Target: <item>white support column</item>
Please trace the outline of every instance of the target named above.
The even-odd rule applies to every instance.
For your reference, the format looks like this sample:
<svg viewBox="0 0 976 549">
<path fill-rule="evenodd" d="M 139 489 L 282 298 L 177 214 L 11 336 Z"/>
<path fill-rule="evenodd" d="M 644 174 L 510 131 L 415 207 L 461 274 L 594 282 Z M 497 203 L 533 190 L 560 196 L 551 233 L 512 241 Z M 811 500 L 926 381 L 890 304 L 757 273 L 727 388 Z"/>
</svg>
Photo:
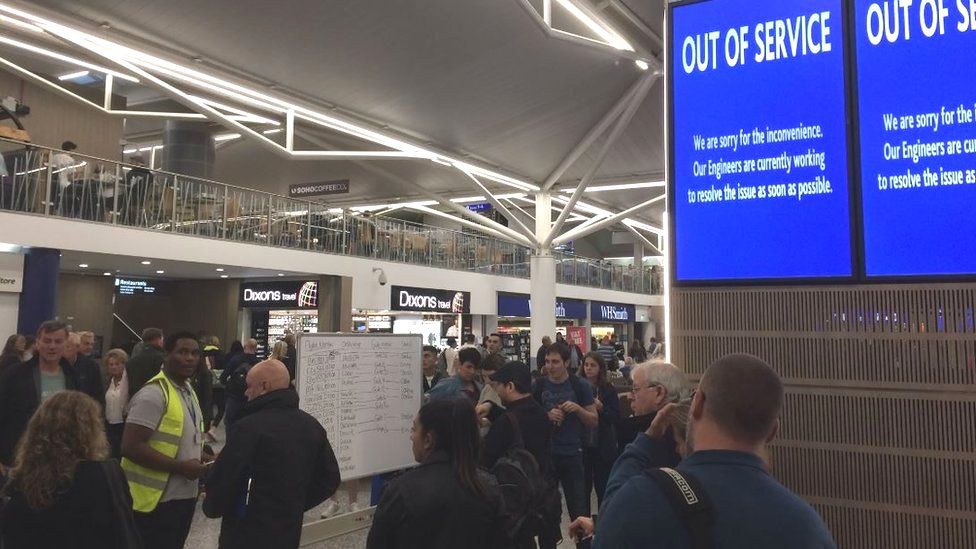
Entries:
<svg viewBox="0 0 976 549">
<path fill-rule="evenodd" d="M 531 277 L 530 284 L 531 318 L 530 322 L 532 349 L 534 354 L 542 344 L 542 338 L 546 336 L 555 339 L 556 323 L 555 309 L 556 305 L 555 277 L 556 273 L 556 266 L 555 259 L 549 252 L 533 254 L 531 258 Z"/>
<path fill-rule="evenodd" d="M 530 286 L 531 314 L 530 326 L 532 350 L 534 354 L 542 344 L 542 338 L 547 335 L 554 339 L 556 324 L 555 310 L 556 302 L 556 263 L 550 247 L 537 247 L 531 257 Z M 546 192 L 540 192 L 535 195 L 536 242 L 543 242 L 550 235 L 552 218 L 551 195 Z"/>
</svg>

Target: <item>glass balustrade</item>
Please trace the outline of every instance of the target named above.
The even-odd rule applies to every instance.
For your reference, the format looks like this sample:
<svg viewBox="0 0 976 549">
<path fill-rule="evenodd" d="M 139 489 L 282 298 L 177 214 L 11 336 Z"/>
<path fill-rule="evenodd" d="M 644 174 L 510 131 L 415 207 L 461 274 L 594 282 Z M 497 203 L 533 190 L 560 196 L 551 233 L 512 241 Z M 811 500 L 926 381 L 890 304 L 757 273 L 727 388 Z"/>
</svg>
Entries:
<svg viewBox="0 0 976 549">
<path fill-rule="evenodd" d="M 65 218 L 231 241 L 354 256 L 511 277 L 530 278 L 530 248 L 475 233 L 430 226 L 377 215 L 348 213 L 317 202 L 300 200 L 212 181 L 1 139 L 0 148 L 3 158 L 0 169 L 0 210 Z M 660 269 L 626 266 L 555 252 L 558 283 L 658 295 L 663 288 Z"/>
</svg>

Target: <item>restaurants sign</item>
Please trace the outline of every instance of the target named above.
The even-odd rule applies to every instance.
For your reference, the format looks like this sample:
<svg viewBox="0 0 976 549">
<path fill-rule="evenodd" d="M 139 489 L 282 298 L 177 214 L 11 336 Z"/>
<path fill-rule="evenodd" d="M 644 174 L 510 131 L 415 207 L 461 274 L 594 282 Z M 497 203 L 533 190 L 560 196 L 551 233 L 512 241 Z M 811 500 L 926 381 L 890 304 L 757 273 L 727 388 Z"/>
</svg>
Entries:
<svg viewBox="0 0 976 549">
<path fill-rule="evenodd" d="M 346 180 L 338 180 L 297 184 L 289 185 L 289 196 L 293 198 L 304 198 L 308 197 L 349 193 L 350 189 L 350 182 L 347 178 Z"/>
</svg>

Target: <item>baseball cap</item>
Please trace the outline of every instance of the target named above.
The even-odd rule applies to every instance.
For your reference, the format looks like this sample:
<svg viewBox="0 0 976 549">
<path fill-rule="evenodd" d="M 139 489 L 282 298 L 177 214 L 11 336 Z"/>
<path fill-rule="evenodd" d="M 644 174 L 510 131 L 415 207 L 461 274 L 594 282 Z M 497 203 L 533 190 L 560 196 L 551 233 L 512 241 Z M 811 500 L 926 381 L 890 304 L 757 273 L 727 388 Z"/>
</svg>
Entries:
<svg viewBox="0 0 976 549">
<path fill-rule="evenodd" d="M 488 378 L 492 381 L 505 384 L 513 381 L 517 386 L 522 386 L 531 385 L 531 374 L 528 367 L 523 363 L 519 361 L 510 361 L 504 365 Z"/>
</svg>

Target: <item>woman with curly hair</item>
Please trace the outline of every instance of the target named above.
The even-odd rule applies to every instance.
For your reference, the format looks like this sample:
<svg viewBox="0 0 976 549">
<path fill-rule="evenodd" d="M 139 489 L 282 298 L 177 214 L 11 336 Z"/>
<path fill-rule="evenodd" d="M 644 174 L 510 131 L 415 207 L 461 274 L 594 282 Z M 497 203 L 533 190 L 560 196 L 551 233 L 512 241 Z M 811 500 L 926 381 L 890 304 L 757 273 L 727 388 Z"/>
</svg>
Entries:
<svg viewBox="0 0 976 549">
<path fill-rule="evenodd" d="M 3 492 L 11 498 L 2 511 L 4 549 L 80 549 L 84 548 L 139 549 L 142 545 L 134 524 L 131 499 L 124 475 L 117 461 L 108 459 L 108 447 L 99 406 L 93 399 L 82 393 L 74 391 L 61 391 L 49 397 L 34 414 L 18 446 L 14 467 L 10 470 L 9 481 Z"/>
</svg>

